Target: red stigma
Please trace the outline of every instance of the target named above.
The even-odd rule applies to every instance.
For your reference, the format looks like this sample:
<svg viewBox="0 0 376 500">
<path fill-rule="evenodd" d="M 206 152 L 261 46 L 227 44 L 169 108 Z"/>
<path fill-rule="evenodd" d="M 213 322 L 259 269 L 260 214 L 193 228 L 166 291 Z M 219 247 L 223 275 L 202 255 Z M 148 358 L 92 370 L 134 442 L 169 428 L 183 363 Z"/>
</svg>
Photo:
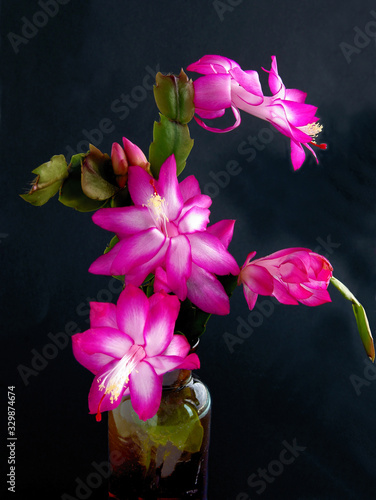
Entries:
<svg viewBox="0 0 376 500">
<path fill-rule="evenodd" d="M 96 421 L 99 422 L 100 422 L 102 418 L 101 416 L 100 407 L 103 400 L 106 394 L 103 394 L 103 395 L 98 405 L 98 408 L 96 416 Z"/>
<path fill-rule="evenodd" d="M 317 143 L 313 141 L 312 140 L 309 144 L 313 145 L 319 148 L 319 149 L 326 150 L 327 148 L 327 144 L 324 143 L 320 144 Z"/>
<path fill-rule="evenodd" d="M 154 194 L 157 195 L 158 195 L 158 193 L 156 189 L 154 179 L 150 179 L 150 181 L 149 181 L 154 190 Z"/>
</svg>

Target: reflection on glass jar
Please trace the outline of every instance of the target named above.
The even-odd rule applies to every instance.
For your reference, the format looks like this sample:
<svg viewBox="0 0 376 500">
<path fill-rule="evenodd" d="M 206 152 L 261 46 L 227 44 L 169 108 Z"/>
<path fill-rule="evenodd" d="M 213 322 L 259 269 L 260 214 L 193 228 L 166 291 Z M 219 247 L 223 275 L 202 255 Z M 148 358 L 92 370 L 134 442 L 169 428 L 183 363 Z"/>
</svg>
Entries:
<svg viewBox="0 0 376 500">
<path fill-rule="evenodd" d="M 207 473 L 210 430 L 211 404 L 210 395 L 206 386 L 188 370 L 177 370 L 166 374 L 163 378 L 163 387 L 161 404 L 157 414 L 147 421 L 141 421 L 133 409 L 129 397 L 124 398 L 120 405 L 109 413 L 109 452 L 112 471 L 109 482 L 109 498 L 120 500 L 157 500 L 168 499 L 183 500 L 187 499 L 207 500 Z"/>
</svg>

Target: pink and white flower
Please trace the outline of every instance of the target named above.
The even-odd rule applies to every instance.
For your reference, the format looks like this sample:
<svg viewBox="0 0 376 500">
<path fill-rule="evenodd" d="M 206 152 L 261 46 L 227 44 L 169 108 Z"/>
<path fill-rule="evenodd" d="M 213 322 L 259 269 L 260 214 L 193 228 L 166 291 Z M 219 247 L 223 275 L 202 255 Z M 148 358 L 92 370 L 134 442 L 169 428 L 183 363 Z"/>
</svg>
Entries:
<svg viewBox="0 0 376 500">
<path fill-rule="evenodd" d="M 171 156 L 162 165 L 158 181 L 154 179 L 143 168 L 136 166 L 129 166 L 128 187 L 134 206 L 117 208 L 106 208 L 96 211 L 92 220 L 101 227 L 116 233 L 120 241 L 106 254 L 99 257 L 91 266 L 89 271 L 95 274 L 116 275 L 124 275 L 126 284 L 141 285 L 150 273 L 155 274 L 154 291 L 164 290 L 176 294 L 180 300 L 189 299 L 197 306 L 206 312 L 223 315 L 229 313 L 229 298 L 215 275 L 239 274 L 239 268 L 235 260 L 226 249 L 232 237 L 234 221 L 224 220 L 208 228 L 211 200 L 210 196 L 202 195 L 195 176 L 189 176 L 179 184 L 177 179 L 175 157 Z"/>
<path fill-rule="evenodd" d="M 252 311 L 259 294 L 273 296 L 280 302 L 284 304 L 296 304 L 300 303 L 311 306 L 315 306 L 331 301 L 327 288 L 331 279 L 333 268 L 326 258 L 305 248 L 289 248 L 274 253 L 268 256 L 250 262 L 257 252 L 250 253 L 241 269 L 238 279 L 238 284 L 244 284 L 244 294 L 249 307 Z"/>
<path fill-rule="evenodd" d="M 196 121 L 203 127 L 214 132 L 226 132 L 232 130 L 240 124 L 241 120 L 239 109 L 269 122 L 280 132 L 290 138 L 291 144 L 291 158 L 294 169 L 299 169 L 305 159 L 305 154 L 302 144 L 311 152 L 318 161 L 316 155 L 310 145 L 314 145 L 322 149 L 326 149 L 326 144 L 316 144 L 315 138 L 322 129 L 315 114 L 318 108 L 305 103 L 307 94 L 297 89 L 286 89 L 278 73 L 276 57 L 272 55 L 272 64 L 269 72 L 269 86 L 273 96 L 265 96 L 262 90 L 258 73 L 251 70 L 243 71 L 235 61 L 218 55 L 206 55 L 198 61 L 188 66 L 188 70 L 194 71 L 206 75 L 197 79 L 194 83 L 195 94 L 194 99 L 196 113 L 204 119 L 212 119 L 222 116 L 227 108 L 231 108 L 235 117 L 235 123 L 230 127 L 223 129 L 209 127 L 200 119 L 195 117 Z"/>
<path fill-rule="evenodd" d="M 147 420 L 155 415 L 160 405 L 162 389 L 162 375 L 176 369 L 198 369 L 200 365 L 197 355 L 193 353 L 189 354 L 190 346 L 186 338 L 182 335 L 174 334 L 174 329 L 180 306 L 178 298 L 163 292 L 154 294 L 149 298 L 137 287 L 129 285 L 121 292 L 117 304 L 92 302 L 90 306 L 90 329 L 72 336 L 74 358 L 95 375 L 89 394 L 89 412 L 97 415 L 97 421 L 101 420 L 101 412 L 114 409 L 119 405 L 123 396 L 130 395 L 133 408 L 142 420 Z"/>
</svg>

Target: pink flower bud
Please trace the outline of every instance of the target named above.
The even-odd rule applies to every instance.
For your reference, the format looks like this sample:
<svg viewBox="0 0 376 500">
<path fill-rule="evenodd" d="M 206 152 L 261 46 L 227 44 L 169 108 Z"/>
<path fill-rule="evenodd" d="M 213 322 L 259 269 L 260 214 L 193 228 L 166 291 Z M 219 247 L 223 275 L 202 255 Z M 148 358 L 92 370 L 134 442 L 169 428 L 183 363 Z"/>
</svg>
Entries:
<svg viewBox="0 0 376 500">
<path fill-rule="evenodd" d="M 258 294 L 273 296 L 280 302 L 286 304 L 296 304 L 300 303 L 311 306 L 315 306 L 331 301 L 327 288 L 332 275 L 333 268 L 326 258 L 305 248 L 290 248 L 273 253 L 263 258 L 250 262 L 257 252 L 249 254 L 245 263 L 242 267 L 237 282 L 244 285 L 244 293 L 250 310 L 254 307 Z"/>
</svg>

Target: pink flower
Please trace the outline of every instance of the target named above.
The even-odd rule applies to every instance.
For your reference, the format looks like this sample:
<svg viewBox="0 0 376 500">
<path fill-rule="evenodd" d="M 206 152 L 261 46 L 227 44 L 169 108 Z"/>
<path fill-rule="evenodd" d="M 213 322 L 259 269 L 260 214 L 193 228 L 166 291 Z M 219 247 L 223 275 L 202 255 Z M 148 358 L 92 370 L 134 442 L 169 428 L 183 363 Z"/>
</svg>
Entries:
<svg viewBox="0 0 376 500">
<path fill-rule="evenodd" d="M 99 257 L 91 266 L 89 271 L 95 274 L 116 275 L 124 275 L 126 284 L 141 285 L 150 273 L 155 274 L 154 291 L 164 290 L 176 294 L 180 300 L 189 299 L 197 306 L 208 313 L 229 314 L 229 298 L 215 275 L 238 274 L 239 268 L 235 260 L 226 249 L 232 237 L 234 221 L 223 220 L 208 228 L 211 200 L 209 196 L 202 195 L 195 176 L 189 176 L 179 184 L 177 179 L 175 157 L 171 156 L 162 165 L 158 181 L 154 179 L 139 166 L 129 166 L 128 187 L 134 206 L 117 208 L 107 208 L 99 210 L 93 215 L 93 221 L 101 227 L 116 233 L 120 241 L 106 254 Z"/>
<path fill-rule="evenodd" d="M 78 361 L 95 375 L 89 394 L 89 413 L 96 413 L 98 422 L 101 418 L 100 412 L 114 409 L 119 405 L 123 396 L 129 395 L 134 409 L 142 421 L 155 416 L 160 404 L 162 388 L 162 377 L 165 373 L 179 368 L 192 369 L 199 368 L 200 364 L 196 354 L 189 354 L 190 346 L 184 335 L 174 335 L 174 328 L 180 305 L 178 297 L 158 292 L 149 298 L 137 287 L 130 285 L 121 292 L 117 304 L 92 302 L 90 306 L 90 329 L 82 333 L 75 334 L 72 338 L 74 355 Z"/>
<path fill-rule="evenodd" d="M 269 86 L 273 96 L 264 96 L 262 90 L 258 73 L 250 70 L 243 71 L 235 61 L 221 56 L 213 55 L 206 55 L 198 61 L 188 66 L 188 70 L 194 71 L 205 75 L 194 82 L 195 95 L 194 100 L 196 113 L 204 119 L 212 119 L 222 116 L 227 108 L 231 107 L 236 119 L 233 126 L 223 129 L 209 127 L 201 120 L 195 117 L 196 121 L 203 127 L 214 132 L 226 132 L 238 126 L 241 120 L 239 110 L 240 109 L 269 122 L 280 132 L 291 139 L 291 156 L 294 169 L 299 169 L 305 159 L 305 154 L 302 144 L 317 158 L 315 153 L 309 144 L 317 146 L 322 149 L 327 149 L 325 144 L 317 144 L 314 140 L 323 127 L 317 123 L 318 119 L 315 115 L 317 108 L 305 103 L 306 93 L 296 89 L 286 89 L 278 73 L 276 58 L 272 55 L 272 64 L 269 72 Z"/>
<path fill-rule="evenodd" d="M 123 138 L 123 147 L 117 143 L 113 143 L 111 153 L 111 157 L 113 168 L 119 187 L 123 188 L 126 184 L 128 176 L 128 169 L 129 165 L 138 165 L 148 171 L 150 165 L 140 148 L 124 137 Z"/>
<path fill-rule="evenodd" d="M 315 306 L 331 301 L 327 288 L 332 275 L 332 266 L 326 258 L 305 248 L 290 248 L 273 253 L 263 258 L 250 262 L 257 252 L 250 253 L 241 269 L 237 282 L 244 285 L 244 294 L 249 307 L 252 311 L 257 299 L 258 294 L 274 296 L 280 302 L 284 304 L 298 304 L 298 302 L 311 306 Z"/>
</svg>

